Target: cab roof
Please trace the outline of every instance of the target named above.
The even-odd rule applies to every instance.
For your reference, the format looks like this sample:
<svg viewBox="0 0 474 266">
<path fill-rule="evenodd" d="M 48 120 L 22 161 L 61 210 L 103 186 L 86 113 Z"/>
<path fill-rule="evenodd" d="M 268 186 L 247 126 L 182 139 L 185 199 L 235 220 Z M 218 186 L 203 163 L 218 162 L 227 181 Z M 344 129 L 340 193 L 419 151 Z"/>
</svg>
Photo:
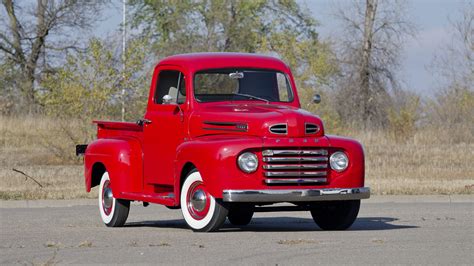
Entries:
<svg viewBox="0 0 474 266">
<path fill-rule="evenodd" d="M 238 67 L 253 68 L 272 69 L 284 72 L 289 72 L 289 67 L 282 61 L 274 57 L 249 53 L 231 53 L 221 52 L 219 53 L 196 53 L 180 54 L 167 57 L 160 61 L 157 66 L 172 65 L 181 66 L 195 72 L 202 70 L 208 69 L 231 68 Z"/>
</svg>

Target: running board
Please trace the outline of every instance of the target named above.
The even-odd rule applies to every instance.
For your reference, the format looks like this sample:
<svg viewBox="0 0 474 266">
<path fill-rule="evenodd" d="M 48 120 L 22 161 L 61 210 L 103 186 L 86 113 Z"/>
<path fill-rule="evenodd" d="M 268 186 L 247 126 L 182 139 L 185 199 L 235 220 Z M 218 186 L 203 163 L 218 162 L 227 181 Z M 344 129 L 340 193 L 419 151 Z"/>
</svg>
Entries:
<svg viewBox="0 0 474 266">
<path fill-rule="evenodd" d="M 123 192 L 120 194 L 120 198 L 122 199 L 146 202 L 160 204 L 167 206 L 175 206 L 179 204 L 179 201 L 176 205 L 175 197 L 174 193 L 169 192 L 157 193 L 151 195 L 140 193 L 127 192 Z"/>
</svg>

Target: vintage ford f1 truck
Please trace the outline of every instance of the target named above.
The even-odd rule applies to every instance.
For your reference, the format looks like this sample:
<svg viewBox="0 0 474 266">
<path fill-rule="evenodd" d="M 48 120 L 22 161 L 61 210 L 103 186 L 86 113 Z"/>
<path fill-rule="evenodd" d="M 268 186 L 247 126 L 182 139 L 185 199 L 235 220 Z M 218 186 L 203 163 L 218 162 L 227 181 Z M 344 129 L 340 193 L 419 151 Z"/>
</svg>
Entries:
<svg viewBox="0 0 474 266">
<path fill-rule="evenodd" d="M 294 79 L 288 66 L 276 58 L 251 54 L 223 53 L 199 53 L 172 56 L 164 59 L 154 68 L 146 113 L 137 123 L 97 121 L 97 140 L 87 145 L 78 145 L 75 153 L 84 155 L 86 191 L 90 192 L 92 187 L 98 186 L 99 209 L 102 220 L 109 227 L 123 226 L 129 214 L 130 201 L 142 201 L 145 207 L 150 203 L 162 204 L 172 209 L 180 208 L 185 221 L 193 231 L 214 231 L 219 229 L 227 218 L 231 224 L 239 226 L 248 225 L 255 211 L 302 210 L 310 211 L 315 223 L 324 230 L 342 230 L 350 227 L 357 217 L 361 199 L 370 198 L 370 189 L 364 186 L 364 155 L 362 146 L 357 141 L 340 137 L 325 135 L 322 120 L 311 113 L 301 109 Z M 291 203 L 284 205 L 274 203 Z"/>
</svg>

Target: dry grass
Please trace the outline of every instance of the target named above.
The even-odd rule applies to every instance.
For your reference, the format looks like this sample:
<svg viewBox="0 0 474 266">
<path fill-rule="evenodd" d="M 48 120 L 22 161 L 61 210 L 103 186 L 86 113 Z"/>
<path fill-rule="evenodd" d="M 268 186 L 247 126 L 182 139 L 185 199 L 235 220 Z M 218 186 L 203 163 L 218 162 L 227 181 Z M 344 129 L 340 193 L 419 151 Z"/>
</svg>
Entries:
<svg viewBox="0 0 474 266">
<path fill-rule="evenodd" d="M 415 136 L 402 143 L 391 138 L 382 132 L 360 133 L 352 133 L 348 134 L 362 142 L 365 148 L 366 156 L 366 171 L 367 185 L 371 187 L 374 194 L 474 194 L 474 141 L 471 137 L 460 143 L 452 143 L 446 136 L 446 132 L 437 132 L 425 130 L 417 132 Z M 84 188 L 83 167 L 80 160 L 73 161 L 69 159 L 74 152 L 74 144 L 70 137 L 57 131 L 57 121 L 47 118 L 14 118 L 0 117 L 0 199 L 56 199 L 95 198 L 97 193 L 86 193 Z M 14 172 L 11 168 L 16 168 L 37 179 L 45 187 L 41 188 L 31 180 L 26 180 L 21 174 Z M 62 157 L 58 155 L 58 150 L 71 152 Z"/>
<path fill-rule="evenodd" d="M 84 188 L 83 167 L 80 160 L 74 161 L 70 160 L 75 151 L 75 147 L 68 137 L 61 134 L 56 129 L 56 121 L 48 118 L 14 118 L 0 117 L 0 199 L 67 199 L 96 197 L 95 193 L 86 193 Z M 43 185 L 42 189 L 34 182 L 19 173 L 12 171 L 13 167 L 31 176 Z M 59 148 L 71 152 L 62 158 L 57 152 Z"/>
<path fill-rule="evenodd" d="M 375 194 L 470 194 L 474 193 L 474 151 L 474 141 L 470 140 L 463 143 L 452 143 L 447 139 L 439 139 L 436 132 L 426 130 L 417 132 L 414 137 L 402 143 L 387 138 L 384 133 L 355 134 L 354 137 L 364 144 L 366 156 L 366 184 L 371 187 Z"/>
</svg>

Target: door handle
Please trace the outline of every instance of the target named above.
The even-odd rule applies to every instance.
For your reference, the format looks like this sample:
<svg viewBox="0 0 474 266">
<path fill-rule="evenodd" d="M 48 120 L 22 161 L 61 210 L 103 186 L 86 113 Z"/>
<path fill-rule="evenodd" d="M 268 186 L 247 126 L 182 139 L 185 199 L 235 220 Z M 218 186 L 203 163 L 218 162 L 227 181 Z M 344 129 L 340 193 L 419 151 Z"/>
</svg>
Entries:
<svg viewBox="0 0 474 266">
<path fill-rule="evenodd" d="M 137 122 L 138 125 L 141 126 L 148 124 L 151 124 L 152 122 L 151 120 L 147 119 L 139 119 Z"/>
</svg>

